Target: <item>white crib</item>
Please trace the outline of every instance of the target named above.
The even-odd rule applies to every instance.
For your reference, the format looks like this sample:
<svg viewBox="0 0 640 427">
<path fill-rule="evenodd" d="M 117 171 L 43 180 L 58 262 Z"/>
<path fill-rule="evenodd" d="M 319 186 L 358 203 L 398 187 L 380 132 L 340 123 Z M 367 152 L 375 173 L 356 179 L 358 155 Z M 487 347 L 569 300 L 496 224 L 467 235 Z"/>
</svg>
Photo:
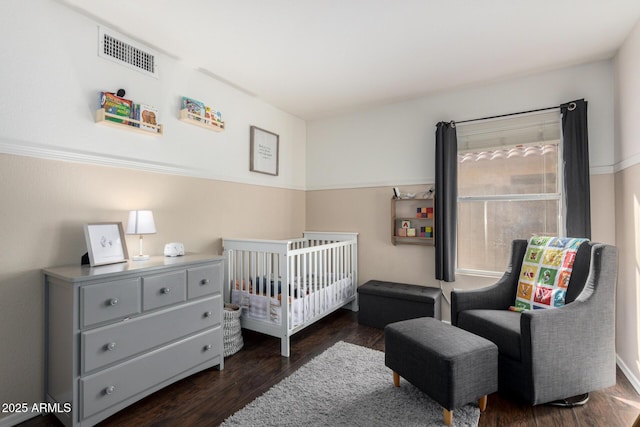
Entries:
<svg viewBox="0 0 640 427">
<path fill-rule="evenodd" d="M 284 240 L 223 239 L 223 247 L 226 260 L 225 277 L 225 300 L 242 307 L 241 323 L 243 328 L 281 338 L 281 354 L 288 358 L 290 353 L 290 336 L 336 310 L 348 304 L 353 311 L 357 311 L 357 233 L 329 232 L 305 232 L 303 238 Z"/>
</svg>

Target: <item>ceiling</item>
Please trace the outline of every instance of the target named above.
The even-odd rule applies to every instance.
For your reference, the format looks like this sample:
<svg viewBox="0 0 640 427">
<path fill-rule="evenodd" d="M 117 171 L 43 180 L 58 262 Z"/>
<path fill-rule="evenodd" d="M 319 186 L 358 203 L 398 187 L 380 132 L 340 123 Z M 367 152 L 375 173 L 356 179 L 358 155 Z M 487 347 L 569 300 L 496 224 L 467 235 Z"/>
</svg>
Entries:
<svg viewBox="0 0 640 427">
<path fill-rule="evenodd" d="M 612 57 L 640 18 L 640 0 L 393 0 L 135 0 L 57 0 L 109 27 L 184 62 L 298 117 L 309 120 L 376 105 L 408 99 L 439 91 L 478 84 Z"/>
</svg>

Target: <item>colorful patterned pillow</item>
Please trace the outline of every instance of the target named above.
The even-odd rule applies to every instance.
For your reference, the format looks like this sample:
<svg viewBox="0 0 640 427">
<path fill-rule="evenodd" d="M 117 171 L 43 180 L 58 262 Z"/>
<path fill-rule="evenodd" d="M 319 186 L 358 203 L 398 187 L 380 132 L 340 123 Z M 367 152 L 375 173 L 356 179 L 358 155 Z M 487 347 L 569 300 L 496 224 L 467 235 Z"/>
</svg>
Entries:
<svg viewBox="0 0 640 427">
<path fill-rule="evenodd" d="M 521 269 L 515 303 L 510 309 L 516 311 L 562 307 L 565 303 L 565 297 L 576 254 L 580 245 L 589 239 L 576 238 L 532 237 L 529 241 Z"/>
</svg>

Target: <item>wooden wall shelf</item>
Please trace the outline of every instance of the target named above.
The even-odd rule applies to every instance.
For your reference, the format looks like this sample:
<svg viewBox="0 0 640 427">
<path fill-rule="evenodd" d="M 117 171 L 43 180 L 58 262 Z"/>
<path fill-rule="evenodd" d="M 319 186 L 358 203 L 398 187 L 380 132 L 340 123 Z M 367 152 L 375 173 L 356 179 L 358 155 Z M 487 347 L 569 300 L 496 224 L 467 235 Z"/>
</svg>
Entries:
<svg viewBox="0 0 640 427">
<path fill-rule="evenodd" d="M 153 125 L 129 118 L 105 112 L 104 107 L 96 111 L 95 119 L 96 123 L 106 125 L 112 127 L 126 130 L 141 133 L 147 135 L 159 136 L 163 134 L 163 127 L 161 124 Z M 130 123 L 142 124 L 156 129 L 156 132 L 127 124 L 107 120 L 108 117 L 124 120 Z"/>
<path fill-rule="evenodd" d="M 190 113 L 187 109 L 181 109 L 179 116 L 179 120 L 197 126 L 213 131 L 217 132 L 221 132 L 225 130 L 225 123 L 212 120 L 201 117 L 201 116 Z"/>
<path fill-rule="evenodd" d="M 391 198 L 391 240 L 394 245 L 401 244 L 409 244 L 431 246 L 435 245 L 434 237 L 436 232 L 435 227 L 434 199 L 403 199 Z M 410 221 L 411 227 L 415 229 L 415 236 L 398 236 L 398 231 L 403 221 Z M 416 217 L 416 208 L 430 208 L 432 213 L 431 217 Z M 429 237 L 419 235 L 421 227 L 427 227 L 431 229 L 431 233 Z"/>
</svg>

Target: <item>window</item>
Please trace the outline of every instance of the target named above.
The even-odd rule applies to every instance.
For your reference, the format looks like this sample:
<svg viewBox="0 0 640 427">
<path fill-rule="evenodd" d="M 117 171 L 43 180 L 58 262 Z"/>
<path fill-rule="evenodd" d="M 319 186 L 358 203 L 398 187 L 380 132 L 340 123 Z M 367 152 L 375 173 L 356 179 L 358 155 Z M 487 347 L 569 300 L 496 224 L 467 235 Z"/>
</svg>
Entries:
<svg viewBox="0 0 640 427">
<path fill-rule="evenodd" d="M 457 125 L 458 147 L 458 217 L 457 270 L 461 272 L 503 272 L 509 259 L 512 240 L 537 235 L 562 236 L 562 193 L 560 113 L 557 109 L 550 112 L 516 116 Z"/>
</svg>

